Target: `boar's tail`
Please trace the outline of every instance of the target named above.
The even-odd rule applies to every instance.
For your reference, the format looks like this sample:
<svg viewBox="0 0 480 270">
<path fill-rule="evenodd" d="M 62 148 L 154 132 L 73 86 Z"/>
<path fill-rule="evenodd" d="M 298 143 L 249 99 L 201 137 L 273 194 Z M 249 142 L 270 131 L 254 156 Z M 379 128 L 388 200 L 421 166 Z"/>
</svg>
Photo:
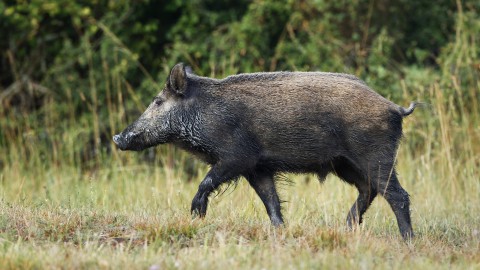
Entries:
<svg viewBox="0 0 480 270">
<path fill-rule="evenodd" d="M 418 104 L 419 106 L 419 103 L 414 101 L 415 102 L 411 102 L 409 107 L 408 108 L 400 107 L 400 111 L 403 117 L 405 117 L 411 114 L 415 109 Z"/>
</svg>

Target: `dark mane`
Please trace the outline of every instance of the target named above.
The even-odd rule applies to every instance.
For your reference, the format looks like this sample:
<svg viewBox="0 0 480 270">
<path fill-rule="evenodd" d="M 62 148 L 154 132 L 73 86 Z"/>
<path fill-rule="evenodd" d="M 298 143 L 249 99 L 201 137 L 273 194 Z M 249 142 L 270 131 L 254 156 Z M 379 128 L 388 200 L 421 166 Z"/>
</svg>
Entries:
<svg viewBox="0 0 480 270">
<path fill-rule="evenodd" d="M 243 74 L 232 75 L 220 80 L 219 81 L 225 84 L 234 84 L 246 82 L 263 81 L 272 81 L 279 80 L 287 78 L 294 76 L 326 76 L 333 77 L 342 78 L 355 81 L 365 85 L 364 81 L 353 75 L 343 73 L 321 72 L 299 72 L 282 71 L 278 72 L 270 72 L 248 73 L 241 73 Z"/>
</svg>

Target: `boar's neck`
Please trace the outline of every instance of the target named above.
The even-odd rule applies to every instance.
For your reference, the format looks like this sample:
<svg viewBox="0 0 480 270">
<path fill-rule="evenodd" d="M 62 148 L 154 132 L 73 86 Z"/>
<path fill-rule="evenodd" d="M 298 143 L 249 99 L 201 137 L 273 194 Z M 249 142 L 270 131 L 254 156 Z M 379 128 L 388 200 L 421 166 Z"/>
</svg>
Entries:
<svg viewBox="0 0 480 270">
<path fill-rule="evenodd" d="M 212 148 L 212 142 L 202 133 L 203 120 L 199 106 L 191 106 L 188 110 L 186 109 L 182 112 L 175 122 L 177 133 L 173 143 L 179 147 L 193 154 L 201 159 L 205 162 L 212 164 L 216 163 L 217 158 Z"/>
</svg>

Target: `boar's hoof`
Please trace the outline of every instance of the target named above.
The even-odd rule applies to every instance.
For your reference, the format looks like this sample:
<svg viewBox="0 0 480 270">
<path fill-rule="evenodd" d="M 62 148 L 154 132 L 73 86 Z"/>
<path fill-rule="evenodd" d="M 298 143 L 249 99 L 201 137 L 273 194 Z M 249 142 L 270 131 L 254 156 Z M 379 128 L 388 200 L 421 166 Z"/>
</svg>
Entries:
<svg viewBox="0 0 480 270">
<path fill-rule="evenodd" d="M 355 216 L 351 215 L 351 213 L 349 213 L 346 220 L 347 226 L 347 230 L 351 231 L 355 231 L 362 222 L 361 218 L 360 220 Z"/>
<path fill-rule="evenodd" d="M 271 216 L 271 223 L 274 227 L 278 228 L 282 226 L 283 224 L 284 226 L 284 223 L 281 217 L 277 217 L 273 216 L 272 218 Z"/>
<path fill-rule="evenodd" d="M 199 216 L 200 218 L 204 218 L 206 214 L 208 202 L 208 198 L 205 194 L 201 194 L 197 193 L 194 198 L 192 202 L 191 208 L 191 212 L 194 217 Z"/>
<path fill-rule="evenodd" d="M 404 240 L 404 241 L 408 242 L 413 240 L 415 236 L 413 232 L 413 230 L 409 229 L 411 230 L 409 230 L 402 232 L 401 233 Z"/>
</svg>

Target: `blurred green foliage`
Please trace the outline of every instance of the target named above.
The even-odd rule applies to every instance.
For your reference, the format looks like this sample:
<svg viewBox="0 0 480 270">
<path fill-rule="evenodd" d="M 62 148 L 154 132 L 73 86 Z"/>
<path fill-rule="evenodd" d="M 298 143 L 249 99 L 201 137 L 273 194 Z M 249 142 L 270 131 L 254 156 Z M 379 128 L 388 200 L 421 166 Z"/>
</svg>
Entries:
<svg viewBox="0 0 480 270">
<path fill-rule="evenodd" d="M 479 59 L 480 1 L 343 0 L 339 1 L 312 0 L 308 1 L 278 0 L 251 1 L 207 0 L 181 1 L 86 0 L 80 1 L 60 0 L 0 1 L 0 92 L 1 114 L 0 146 L 6 146 L 10 142 L 25 143 L 30 133 L 45 145 L 54 145 L 54 141 L 65 140 L 65 134 L 71 132 L 78 142 L 71 145 L 76 156 L 72 161 L 97 155 L 83 153 L 80 145 L 91 145 L 96 153 L 110 143 L 110 136 L 135 117 L 161 88 L 171 66 L 181 61 L 191 65 L 196 73 L 207 76 L 222 77 L 236 73 L 281 70 L 324 71 L 352 73 L 363 79 L 377 91 L 397 102 L 401 100 L 407 88 L 420 89 L 440 80 L 444 90 L 471 100 L 478 88 L 480 63 Z M 465 106 L 468 111 L 478 112 L 477 101 L 465 105 L 453 102 L 459 106 Z M 456 86 L 452 84 L 451 76 L 461 78 Z"/>
<path fill-rule="evenodd" d="M 127 60 L 139 61 L 158 81 L 172 63 L 183 61 L 192 65 L 198 73 L 207 75 L 220 73 L 243 72 L 274 70 L 324 70 L 355 73 L 364 77 L 372 74 L 382 77 L 400 65 L 436 65 L 436 57 L 453 36 L 457 7 L 454 2 L 446 0 L 434 1 L 357 1 L 291 1 L 286 0 L 248 1 L 101 1 L 97 0 L 77 1 L 60 0 L 56 1 L 33 0 L 29 1 L 9 1 L 0 3 L 0 30 L 3 37 L 0 41 L 1 61 L 0 82 L 4 89 L 17 80 L 19 76 L 24 75 L 48 87 L 56 82 L 59 73 L 65 74 L 62 66 L 75 66 L 67 73 L 85 77 L 87 60 L 84 45 L 88 45 L 95 55 L 98 51 L 107 50 L 107 58 L 114 58 L 113 50 L 129 49 Z M 129 67 L 119 67 L 136 88 L 144 79 L 136 65 Z M 463 6 L 476 11 L 478 5 L 473 2 Z M 98 27 L 100 22 L 106 29 Z"/>
</svg>

